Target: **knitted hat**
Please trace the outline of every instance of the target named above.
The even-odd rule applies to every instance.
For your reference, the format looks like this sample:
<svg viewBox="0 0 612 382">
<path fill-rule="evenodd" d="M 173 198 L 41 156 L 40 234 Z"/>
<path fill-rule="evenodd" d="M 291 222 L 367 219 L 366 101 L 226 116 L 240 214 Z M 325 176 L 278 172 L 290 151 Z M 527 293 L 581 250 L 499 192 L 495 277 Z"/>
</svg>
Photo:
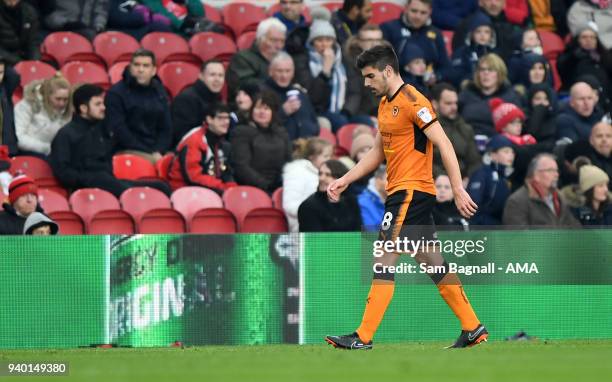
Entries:
<svg viewBox="0 0 612 382">
<path fill-rule="evenodd" d="M 9 186 L 9 200 L 10 204 L 14 204 L 18 198 L 22 196 L 30 193 L 38 196 L 38 188 L 33 179 L 25 175 L 19 175 L 12 180 Z"/>
<path fill-rule="evenodd" d="M 370 148 L 374 146 L 375 140 L 373 136 L 368 133 L 364 133 L 366 134 L 361 134 L 355 137 L 354 138 L 351 146 L 350 155 L 351 159 L 355 157 L 356 153 L 366 147 L 370 147 Z"/>
<path fill-rule="evenodd" d="M 8 170 L 10 167 L 10 162 L 9 151 L 8 146 L 4 145 L 0 145 L 0 172 Z"/>
<path fill-rule="evenodd" d="M 579 174 L 579 183 L 580 189 L 583 193 L 592 188 L 596 185 L 601 183 L 605 183 L 609 182 L 609 176 L 602 170 L 596 166 L 592 165 L 585 165 L 580 167 Z"/>
<path fill-rule="evenodd" d="M 416 59 L 421 59 L 425 60 L 425 54 L 422 48 L 417 45 L 413 43 L 407 43 L 402 51 L 400 59 L 400 65 L 403 66 L 408 65 L 412 61 Z"/>
<path fill-rule="evenodd" d="M 487 142 L 486 149 L 487 152 L 494 152 L 502 148 L 507 147 L 513 147 L 513 145 L 511 141 L 505 136 L 500 134 L 496 134 L 498 135 L 495 135 Z"/>
<path fill-rule="evenodd" d="M 313 21 L 310 27 L 308 39 L 306 44 L 309 44 L 315 39 L 319 37 L 330 37 L 336 40 L 336 33 L 334 28 L 330 22 L 325 20 L 318 19 Z"/>
<path fill-rule="evenodd" d="M 507 103 L 500 98 L 492 98 L 489 102 L 492 114 L 492 118 L 497 132 L 501 133 L 502 131 L 509 123 L 518 118 L 524 121 L 525 119 L 525 115 L 523 111 L 517 106 L 511 103 Z"/>
</svg>

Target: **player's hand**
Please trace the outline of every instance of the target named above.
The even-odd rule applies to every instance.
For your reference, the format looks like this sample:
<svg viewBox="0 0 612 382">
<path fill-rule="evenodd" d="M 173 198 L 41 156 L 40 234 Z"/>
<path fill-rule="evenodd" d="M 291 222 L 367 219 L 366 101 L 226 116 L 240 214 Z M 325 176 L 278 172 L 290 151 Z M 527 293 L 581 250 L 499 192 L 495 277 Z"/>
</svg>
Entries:
<svg viewBox="0 0 612 382">
<path fill-rule="evenodd" d="M 340 198 L 341 193 L 348 187 L 348 185 L 344 180 L 343 178 L 340 178 L 334 181 L 328 186 L 327 191 L 328 198 L 333 202 L 338 202 Z"/>
<path fill-rule="evenodd" d="M 458 210 L 462 216 L 468 219 L 472 217 L 476 212 L 478 207 L 474 201 L 471 198 L 467 192 L 463 187 L 458 190 L 453 190 L 455 203 Z"/>
</svg>

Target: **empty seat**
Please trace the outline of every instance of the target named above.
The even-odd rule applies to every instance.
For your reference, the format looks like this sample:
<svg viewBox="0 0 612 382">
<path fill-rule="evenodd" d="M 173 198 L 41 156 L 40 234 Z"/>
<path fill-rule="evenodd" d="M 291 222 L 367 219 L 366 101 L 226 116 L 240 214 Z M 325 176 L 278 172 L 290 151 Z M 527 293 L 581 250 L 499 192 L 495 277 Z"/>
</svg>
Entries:
<svg viewBox="0 0 612 382">
<path fill-rule="evenodd" d="M 283 210 L 282 209 L 282 201 L 283 189 L 284 188 L 280 187 L 274 191 L 272 195 L 272 199 L 273 205 L 275 208 Z"/>
<path fill-rule="evenodd" d="M 190 52 L 188 43 L 184 38 L 176 34 L 168 32 L 152 32 L 144 36 L 141 40 L 141 44 L 143 48 L 153 51 L 156 57 L 158 67 L 166 62 L 177 61 L 182 61 L 186 62 L 199 63 L 199 59 Z"/>
<path fill-rule="evenodd" d="M 62 66 L 61 71 L 65 78 L 73 85 L 84 83 L 95 84 L 107 90 L 110 86 L 110 82 L 107 71 L 99 65 L 91 62 L 71 61 Z"/>
<path fill-rule="evenodd" d="M 144 234 L 169 233 L 186 233 L 186 225 L 183 216 L 178 211 L 167 208 L 165 209 L 154 209 L 144 213 L 137 225 L 138 225 L 138 232 Z"/>
<path fill-rule="evenodd" d="M 222 24 L 222 16 L 220 11 L 216 8 L 210 5 L 203 3 L 204 8 L 205 12 L 206 18 L 216 23 Z"/>
<path fill-rule="evenodd" d="M 225 191 L 222 198 L 226 209 L 232 212 L 237 221 L 239 229 L 242 225 L 244 218 L 249 211 L 255 208 L 262 207 L 272 207 L 272 202 L 267 193 L 255 187 L 249 186 L 236 186 Z"/>
<path fill-rule="evenodd" d="M 222 208 L 207 208 L 197 212 L 189 222 L 189 233 L 212 234 L 229 234 L 237 232 L 237 224 L 234 215 L 229 210 Z"/>
<path fill-rule="evenodd" d="M 140 220 L 143 214 L 154 209 L 158 209 L 171 208 L 171 204 L 169 199 L 165 194 L 158 190 L 148 187 L 135 187 L 124 191 L 120 197 L 120 203 L 123 210 L 129 213 L 137 224 Z"/>
<path fill-rule="evenodd" d="M 256 29 L 259 23 L 266 18 L 266 13 L 264 8 L 245 2 L 227 3 L 222 9 L 223 21 L 226 26 L 230 29 L 235 37 L 239 36 L 244 32 Z"/>
<path fill-rule="evenodd" d="M 255 40 L 256 36 L 256 32 L 254 31 L 250 31 L 244 33 L 238 37 L 236 41 L 237 49 L 240 50 L 249 49 L 252 45 Z"/>
<path fill-rule="evenodd" d="M 172 98 L 176 97 L 177 94 L 187 86 L 195 82 L 198 78 L 200 71 L 198 67 L 192 64 L 181 62 L 170 62 L 162 65 L 159 69 L 158 74 L 164 85 L 168 90 Z"/>
<path fill-rule="evenodd" d="M 57 223 L 59 227 L 59 235 L 81 235 L 85 233 L 84 224 L 81 218 L 75 212 L 69 211 L 54 211 L 56 212 L 49 213 L 49 217 Z"/>
<path fill-rule="evenodd" d="M 134 37 L 124 33 L 116 31 L 108 31 L 99 34 L 94 38 L 93 43 L 94 50 L 105 62 L 109 68 L 115 63 L 119 61 L 130 61 L 132 53 L 138 49 L 140 45 Z"/>
<path fill-rule="evenodd" d="M 119 202 L 115 196 L 109 192 L 98 188 L 83 188 L 72 193 L 69 200 L 72 211 L 76 212 L 83 220 L 87 226 L 89 225 L 92 217 L 100 211 L 107 210 L 120 209 L 120 205 Z"/>
<path fill-rule="evenodd" d="M 87 232 L 90 234 L 134 234 L 136 231 L 134 222 L 131 216 L 126 211 L 115 209 L 113 210 L 102 210 L 93 215 L 88 225 Z"/>
<path fill-rule="evenodd" d="M 89 61 L 103 64 L 103 60 L 94 52 L 92 44 L 85 37 L 73 32 L 53 32 L 45 38 L 41 46 L 41 52 L 44 58 L 55 60 L 61 68 L 67 61 Z"/>
<path fill-rule="evenodd" d="M 113 156 L 113 173 L 117 178 L 122 179 L 135 180 L 145 178 L 157 178 L 157 171 L 154 165 L 149 161 L 139 156 L 130 154 L 117 154 Z"/>
<path fill-rule="evenodd" d="M 276 208 L 255 208 L 248 212 L 245 217 L 240 229 L 240 232 L 247 233 L 283 233 L 288 231 L 288 225 L 284 212 Z"/>
<path fill-rule="evenodd" d="M 237 50 L 237 48 L 233 40 L 227 36 L 222 34 L 211 32 L 202 32 L 196 34 L 190 39 L 189 44 L 192 53 L 199 57 L 203 61 L 207 61 L 212 59 L 216 59 L 229 62 L 232 56 Z"/>
<path fill-rule="evenodd" d="M 381 24 L 388 21 L 398 19 L 402 15 L 403 11 L 403 7 L 397 4 L 392 3 L 388 2 L 377 2 L 372 4 L 372 16 L 369 22 L 375 24 Z"/>
<path fill-rule="evenodd" d="M 321 127 L 320 130 L 319 134 L 319 138 L 321 138 L 329 142 L 334 146 L 338 143 L 336 137 L 331 130 Z"/>
<path fill-rule="evenodd" d="M 110 78 L 111 85 L 113 85 L 118 82 L 122 80 L 124 71 L 125 69 L 129 64 L 129 62 L 123 61 L 115 63 L 110 69 L 109 68 L 108 74 Z"/>
<path fill-rule="evenodd" d="M 182 214 L 186 221 L 190 221 L 194 214 L 200 210 L 207 208 L 223 208 L 223 202 L 220 196 L 215 192 L 207 188 L 194 186 L 188 186 L 177 189 L 171 196 L 171 201 L 174 208 Z"/>
<path fill-rule="evenodd" d="M 69 204 L 64 195 L 49 189 L 38 189 L 38 203 L 47 214 L 58 211 L 69 211 L 70 209 Z"/>
<path fill-rule="evenodd" d="M 341 127 L 337 132 L 336 137 L 337 135 L 338 146 L 339 146 L 348 152 L 350 152 L 353 140 L 353 134 L 356 128 L 360 126 L 365 126 L 367 125 L 353 124 L 348 124 Z M 371 129 L 372 134 L 374 134 L 376 130 Z"/>
<path fill-rule="evenodd" d="M 50 65 L 41 61 L 25 60 L 17 63 L 13 68 L 20 74 L 20 86 L 15 92 L 18 99 L 21 99 L 24 87 L 31 82 L 35 80 L 47 79 L 53 77 L 57 70 Z"/>
</svg>

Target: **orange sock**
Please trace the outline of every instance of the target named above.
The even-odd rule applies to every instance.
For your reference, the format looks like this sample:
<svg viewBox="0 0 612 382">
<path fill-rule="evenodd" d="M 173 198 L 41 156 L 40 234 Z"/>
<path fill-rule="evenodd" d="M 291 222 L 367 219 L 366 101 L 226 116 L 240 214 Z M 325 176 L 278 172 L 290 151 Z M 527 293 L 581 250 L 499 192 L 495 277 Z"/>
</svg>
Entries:
<svg viewBox="0 0 612 382">
<path fill-rule="evenodd" d="M 386 310 L 393 296 L 395 281 L 379 280 L 374 280 L 368 295 L 365 309 L 361 324 L 357 331 L 360 338 L 364 343 L 370 342 L 382 320 Z"/>
<path fill-rule="evenodd" d="M 445 301 L 460 321 L 462 329 L 470 331 L 476 328 L 480 323 L 467 298 L 463 290 L 463 287 L 455 274 L 447 274 L 441 282 L 437 284 L 440 294 Z"/>
</svg>

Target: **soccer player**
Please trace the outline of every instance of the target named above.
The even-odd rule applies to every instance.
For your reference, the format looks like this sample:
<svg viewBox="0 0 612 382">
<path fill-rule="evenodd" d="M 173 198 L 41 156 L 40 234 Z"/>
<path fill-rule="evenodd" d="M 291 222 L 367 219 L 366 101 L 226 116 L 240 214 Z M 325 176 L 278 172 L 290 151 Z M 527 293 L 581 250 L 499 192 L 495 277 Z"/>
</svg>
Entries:
<svg viewBox="0 0 612 382">
<path fill-rule="evenodd" d="M 348 173 L 330 184 L 327 190 L 330 200 L 338 200 L 342 192 L 353 182 L 372 172 L 386 159 L 387 163 L 387 198 L 379 239 L 392 241 L 406 237 L 410 240 L 434 240 L 436 236 L 432 213 L 436 198 L 432 170 L 433 144 L 439 148 L 445 169 L 450 178 L 458 211 L 466 218 L 472 217 L 478 208 L 464 188 L 457 159 L 452 145 L 443 130 L 428 99 L 418 92 L 413 86 L 404 83 L 399 73 L 398 58 L 391 47 L 383 45 L 364 51 L 357 59 L 357 65 L 365 79 L 365 86 L 370 88 L 377 96 L 382 96 L 378 111 L 379 127 L 374 146 Z M 361 324 L 355 332 L 347 335 L 328 336 L 324 339 L 334 347 L 349 349 L 371 349 L 373 337 L 393 296 L 394 290 L 394 274 L 385 270 L 385 266 L 397 265 L 400 253 L 387 252 L 376 260 L 380 272 L 375 272 Z M 451 347 L 459 348 L 472 346 L 486 340 L 488 333 L 475 314 L 455 273 L 448 273 L 447 265 L 439 250 L 430 248 L 429 251 L 418 250 L 414 259 L 429 266 L 445 266 L 446 272 L 429 274 L 442 297 L 460 321 L 462 330 L 460 336 Z"/>
</svg>

